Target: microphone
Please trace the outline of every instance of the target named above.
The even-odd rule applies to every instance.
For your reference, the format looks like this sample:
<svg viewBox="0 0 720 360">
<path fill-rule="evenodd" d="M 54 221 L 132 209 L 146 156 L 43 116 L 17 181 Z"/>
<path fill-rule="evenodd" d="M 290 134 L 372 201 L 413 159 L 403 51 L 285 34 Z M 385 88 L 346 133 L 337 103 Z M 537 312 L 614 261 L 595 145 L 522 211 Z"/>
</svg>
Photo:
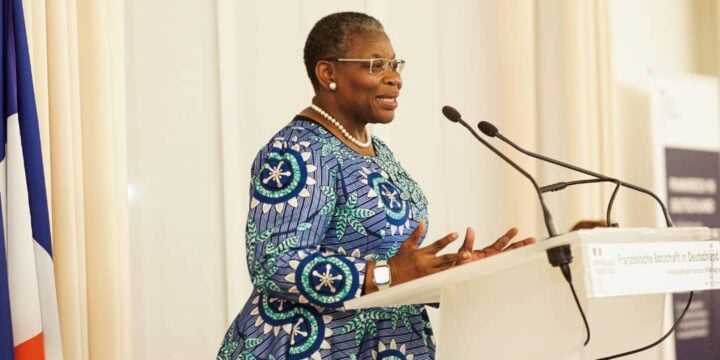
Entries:
<svg viewBox="0 0 720 360">
<path fill-rule="evenodd" d="M 451 106 L 443 106 L 442 111 L 443 115 L 449 120 L 455 123 L 459 123 L 463 126 L 481 143 L 530 180 L 536 192 L 537 192 L 543 215 L 545 224 L 549 237 L 553 237 L 557 235 L 557 233 L 552 216 L 545 203 L 544 199 L 535 179 L 528 173 L 518 165 L 494 147 L 479 136 L 476 131 L 463 120 L 459 112 Z"/>
<path fill-rule="evenodd" d="M 651 196 L 659 205 L 663 213 L 667 227 L 675 227 L 670 217 L 666 206 L 658 196 L 649 190 L 617 179 L 585 169 L 539 154 L 526 150 L 522 148 L 501 134 L 497 128 L 492 124 L 486 121 L 481 121 L 477 126 L 486 136 L 498 138 L 522 153 L 531 157 L 588 175 L 604 181 L 614 182 L 622 186 Z M 610 202 L 610 207 L 613 205 Z"/>
</svg>

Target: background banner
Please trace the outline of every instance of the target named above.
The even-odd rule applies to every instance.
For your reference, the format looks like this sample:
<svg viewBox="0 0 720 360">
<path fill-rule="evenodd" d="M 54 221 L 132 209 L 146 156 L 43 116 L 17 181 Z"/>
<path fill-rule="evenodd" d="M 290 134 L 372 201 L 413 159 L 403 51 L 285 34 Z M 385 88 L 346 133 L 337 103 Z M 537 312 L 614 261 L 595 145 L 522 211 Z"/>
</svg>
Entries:
<svg viewBox="0 0 720 360">
<path fill-rule="evenodd" d="M 717 206 L 720 202 L 717 186 L 720 175 L 720 154 L 716 151 L 707 151 L 672 148 L 665 148 L 667 200 L 670 214 L 677 226 L 697 226 L 720 227 L 720 217 Z M 718 313 L 720 306 L 720 290 L 696 292 L 693 303 L 675 332 L 676 346 L 676 359 L 708 360 L 717 359 L 720 348 L 720 317 Z M 677 317 L 687 303 L 688 294 L 673 294 L 673 315 Z"/>
</svg>

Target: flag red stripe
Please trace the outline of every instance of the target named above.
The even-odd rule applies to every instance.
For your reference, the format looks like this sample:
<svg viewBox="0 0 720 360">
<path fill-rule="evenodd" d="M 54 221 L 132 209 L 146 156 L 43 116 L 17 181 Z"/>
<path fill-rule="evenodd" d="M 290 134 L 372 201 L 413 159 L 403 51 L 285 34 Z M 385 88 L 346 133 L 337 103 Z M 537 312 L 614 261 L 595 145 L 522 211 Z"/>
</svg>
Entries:
<svg viewBox="0 0 720 360">
<path fill-rule="evenodd" d="M 43 337 L 43 333 L 39 333 L 39 334 L 32 338 L 16 346 L 15 347 L 15 360 L 44 360 L 44 352 Z"/>
</svg>

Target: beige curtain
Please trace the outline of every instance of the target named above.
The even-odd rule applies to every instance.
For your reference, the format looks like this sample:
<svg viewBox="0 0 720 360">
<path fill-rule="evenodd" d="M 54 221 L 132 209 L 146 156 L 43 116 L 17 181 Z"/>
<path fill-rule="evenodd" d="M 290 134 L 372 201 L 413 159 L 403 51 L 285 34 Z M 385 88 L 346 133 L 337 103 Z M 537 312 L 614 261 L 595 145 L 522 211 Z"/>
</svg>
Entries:
<svg viewBox="0 0 720 360">
<path fill-rule="evenodd" d="M 48 189 L 51 211 L 55 266 L 64 358 L 69 359 L 131 359 L 129 349 L 129 283 L 127 216 L 127 196 L 124 101 L 123 4 L 118 0 L 23 0 L 30 46 Z"/>
<path fill-rule="evenodd" d="M 601 0 L 547 0 L 538 2 L 519 0 L 497 2 L 498 30 L 498 83 L 498 122 L 506 135 L 522 146 L 598 172 L 614 173 L 613 134 L 614 124 L 610 115 L 612 107 L 608 84 L 611 79 L 607 38 L 608 34 L 607 3 Z M 574 188 L 561 194 L 546 193 L 545 197 L 555 218 L 558 233 L 566 232 L 579 219 L 604 219 L 604 207 L 610 195 L 609 191 L 600 186 L 587 186 Z M 506 207 L 506 217 L 531 233 L 543 237 L 547 235 L 536 200 L 537 196 L 527 180 L 507 165 L 503 173 L 507 202 L 525 205 Z M 573 172 L 512 152 L 507 153 L 537 179 L 540 185 L 581 177 Z"/>
<path fill-rule="evenodd" d="M 612 99 L 610 85 L 612 78 L 610 63 L 608 4 L 602 0 L 592 0 L 582 1 L 564 0 L 561 4 L 563 39 L 563 79 L 565 103 L 564 108 L 564 124 L 568 129 L 569 150 L 568 162 L 603 173 L 617 174 L 617 169 L 612 166 L 623 158 L 613 153 L 615 139 L 614 134 L 615 126 L 612 115 Z M 591 186 L 575 193 L 567 210 L 582 217 L 605 218 L 603 210 L 611 194 L 608 187 L 604 192 L 600 186 Z"/>
<path fill-rule="evenodd" d="M 497 17 L 504 20 L 497 22 L 497 50 L 498 76 L 497 80 L 498 106 L 498 123 L 503 132 L 519 143 L 531 149 L 538 147 L 536 133 L 538 125 L 535 104 L 537 100 L 536 87 L 536 67 L 535 54 L 536 50 L 534 20 L 535 3 L 531 1 L 503 1 L 497 3 Z M 524 232 L 538 236 L 546 236 L 545 228 L 539 220 L 539 209 L 535 192 L 526 179 L 513 168 L 503 164 L 503 181 L 506 185 L 505 196 L 509 203 L 522 204 L 524 206 L 509 206 L 505 208 L 505 216 L 514 225 L 519 227 Z M 523 168 L 537 178 L 538 162 L 528 157 L 520 157 L 513 153 L 511 157 Z"/>
</svg>

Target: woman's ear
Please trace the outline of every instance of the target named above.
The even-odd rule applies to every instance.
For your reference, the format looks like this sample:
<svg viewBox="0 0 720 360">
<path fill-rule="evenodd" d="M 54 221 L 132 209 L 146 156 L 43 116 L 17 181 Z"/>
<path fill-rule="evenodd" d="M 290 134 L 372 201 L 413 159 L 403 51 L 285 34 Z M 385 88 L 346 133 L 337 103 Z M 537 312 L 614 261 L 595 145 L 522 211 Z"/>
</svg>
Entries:
<svg viewBox="0 0 720 360">
<path fill-rule="evenodd" d="M 316 63 L 315 72 L 318 82 L 319 87 L 325 90 L 330 91 L 334 91 L 333 87 L 337 85 L 330 85 L 335 83 L 335 68 L 333 63 L 325 60 L 321 60 Z"/>
</svg>

